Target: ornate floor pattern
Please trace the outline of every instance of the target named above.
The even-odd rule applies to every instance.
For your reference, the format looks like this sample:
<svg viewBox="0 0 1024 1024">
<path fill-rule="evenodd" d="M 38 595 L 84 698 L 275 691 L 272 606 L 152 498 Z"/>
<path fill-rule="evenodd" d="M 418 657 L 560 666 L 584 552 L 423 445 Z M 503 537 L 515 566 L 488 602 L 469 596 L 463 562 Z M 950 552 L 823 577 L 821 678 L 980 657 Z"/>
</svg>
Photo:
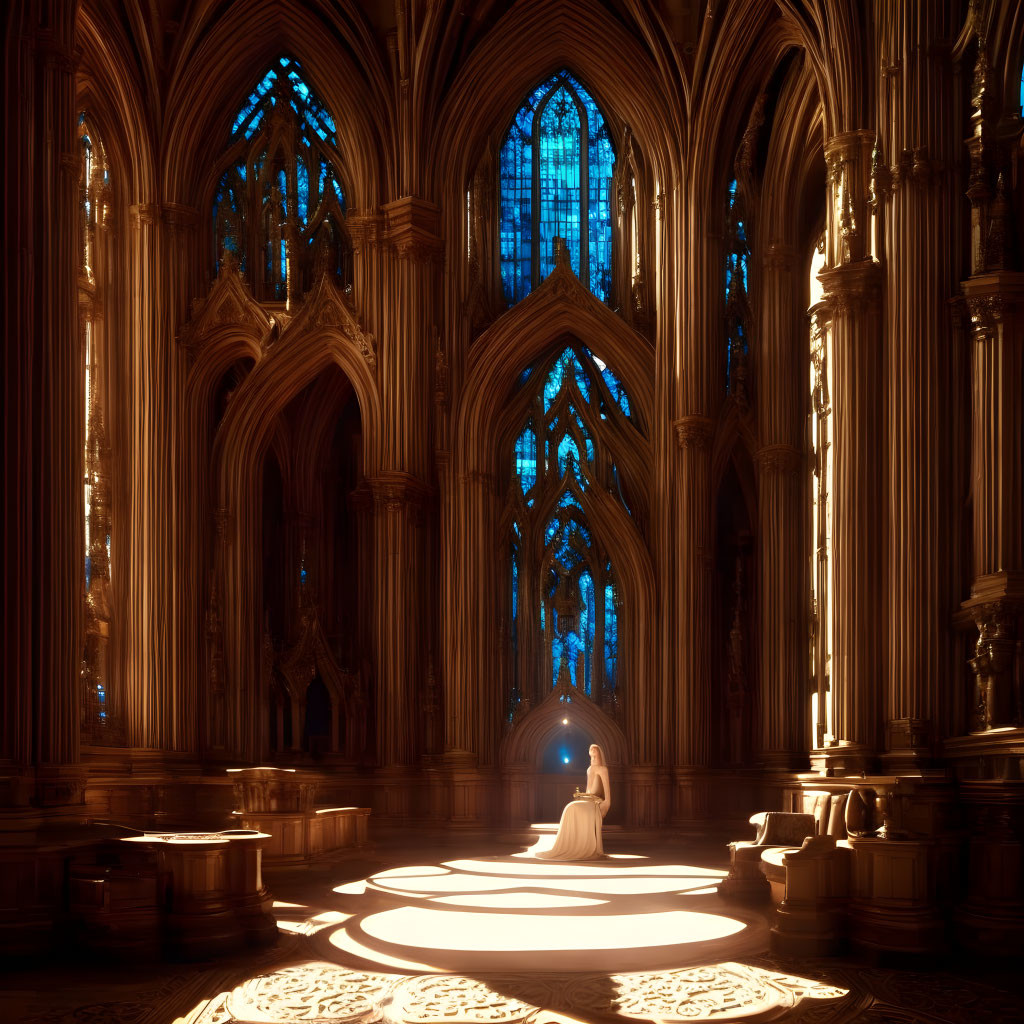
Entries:
<svg viewBox="0 0 1024 1024">
<path fill-rule="evenodd" d="M 138 967 L 126 973 L 117 964 L 42 970 L 0 979 L 0 1021 L 30 1024 L 339 1024 L 545 1024 L 707 1021 L 790 1021 L 812 1024 L 995 1024 L 1024 1019 L 1024 1001 L 1013 982 L 997 987 L 957 974 L 863 967 L 848 959 L 794 961 L 768 957 L 765 917 L 723 902 L 714 890 L 721 871 L 655 851 L 650 858 L 631 856 L 591 865 L 536 868 L 513 857 L 493 855 L 494 845 L 464 857 L 446 857 L 443 850 L 398 851 L 339 882 L 324 869 L 274 880 L 283 938 L 273 949 L 212 964 Z M 580 949 L 559 948 L 568 935 Z"/>
</svg>

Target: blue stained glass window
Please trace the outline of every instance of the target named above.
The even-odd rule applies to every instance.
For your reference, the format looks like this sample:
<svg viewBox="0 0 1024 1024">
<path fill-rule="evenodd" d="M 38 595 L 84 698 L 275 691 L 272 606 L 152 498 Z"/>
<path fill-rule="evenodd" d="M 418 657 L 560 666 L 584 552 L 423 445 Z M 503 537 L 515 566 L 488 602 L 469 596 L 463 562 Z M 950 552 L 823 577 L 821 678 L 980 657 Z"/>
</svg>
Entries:
<svg viewBox="0 0 1024 1024">
<path fill-rule="evenodd" d="M 585 677 L 584 682 L 584 690 L 590 696 L 592 688 L 593 663 L 593 653 L 596 631 L 596 613 L 593 581 L 590 573 L 585 571 L 580 574 L 579 580 L 580 598 L 580 631 L 584 644 L 585 653 L 584 664 Z"/>
<path fill-rule="evenodd" d="M 582 507 L 571 491 L 565 491 L 559 500 L 558 504 L 561 509 L 575 509 L 582 513 Z"/>
<path fill-rule="evenodd" d="M 533 486 L 537 478 L 536 451 L 536 438 L 531 421 L 525 428 L 516 443 L 516 471 L 523 493 L 526 494 Z"/>
<path fill-rule="evenodd" d="M 500 248 L 501 272 L 505 299 L 510 305 L 520 300 L 553 270 L 553 241 L 556 236 L 566 240 L 571 268 L 600 300 L 609 301 L 611 281 L 611 181 L 615 156 L 607 126 L 594 100 L 575 78 L 563 70 L 535 88 L 515 116 L 500 151 Z"/>
<path fill-rule="evenodd" d="M 562 390 L 566 370 L 571 368 L 573 377 L 583 399 L 589 403 L 591 394 L 591 381 L 589 375 L 584 369 L 575 351 L 571 348 L 566 348 L 552 366 L 545 383 L 544 392 L 544 410 L 548 412 Z"/>
<path fill-rule="evenodd" d="M 307 166 L 305 160 L 300 156 L 296 161 L 297 186 L 296 193 L 298 218 L 305 223 L 308 212 L 309 190 L 309 178 Z"/>
<path fill-rule="evenodd" d="M 742 284 L 742 288 L 745 293 L 748 287 L 748 262 L 749 254 L 747 243 L 745 224 L 737 208 L 738 181 L 734 178 L 728 186 L 728 204 L 732 226 L 733 243 L 726 262 L 726 294 L 728 295 L 732 284 L 734 275 L 739 274 L 738 284 Z"/>
<path fill-rule="evenodd" d="M 518 611 L 518 552 L 513 547 L 512 558 L 512 581 L 511 602 L 512 610 L 513 630 Z"/>
<path fill-rule="evenodd" d="M 609 451 L 600 436 L 592 436 L 592 428 L 602 416 L 636 428 L 630 419 L 631 405 L 626 389 L 611 369 L 575 341 L 560 351 L 550 363 L 542 364 L 519 379 L 530 391 L 529 414 L 514 443 L 513 468 L 521 491 L 529 494 L 522 527 L 513 519 L 511 564 L 515 637 L 525 629 L 533 631 L 546 649 L 542 682 L 557 686 L 560 675 L 604 706 L 615 683 L 619 637 L 612 567 L 599 552 L 585 507 L 587 493 L 596 479 L 620 498 L 628 512 L 615 462 L 601 463 Z M 534 529 L 540 529 L 543 546 L 539 584 L 532 593 L 521 589 L 525 551 L 518 538 L 534 535 Z M 518 701 L 538 683 L 518 679 L 510 692 Z M 547 509 L 544 520 L 530 527 L 540 509 Z"/>
<path fill-rule="evenodd" d="M 558 467 L 561 474 L 565 473 L 571 459 L 572 467 L 577 480 L 584 486 L 579 470 L 580 462 L 580 453 L 575 441 L 570 434 L 564 434 L 558 447 Z"/>
<path fill-rule="evenodd" d="M 240 269 L 248 275 L 255 265 L 255 280 L 250 281 L 260 299 L 280 300 L 289 298 L 289 274 L 313 266 L 315 242 L 327 247 L 330 270 L 340 274 L 342 254 L 333 227 L 345 214 L 345 199 L 335 167 L 337 162 L 335 121 L 304 79 L 298 63 L 282 56 L 269 68 L 241 106 L 232 123 L 231 142 L 248 144 L 247 150 L 222 174 L 213 203 L 217 269 L 221 253 L 226 249 L 239 257 Z M 275 123 L 283 116 L 295 130 L 290 133 L 270 132 L 271 113 Z M 310 284 L 293 284 L 292 293 Z M 289 240 L 294 242 L 295 252 L 289 257 Z"/>
<path fill-rule="evenodd" d="M 746 355 L 748 347 L 745 325 L 747 309 L 749 247 L 742 203 L 737 180 L 733 178 L 728 187 L 727 231 L 728 241 L 725 265 L 725 290 L 727 317 L 727 354 L 726 359 L 727 387 L 731 388 L 733 379 L 733 361 Z"/>
<path fill-rule="evenodd" d="M 616 671 L 618 644 L 618 624 L 615 600 L 615 586 L 609 582 L 605 587 L 605 610 L 604 637 L 605 677 L 609 686 L 614 688 L 616 681 Z"/>
</svg>

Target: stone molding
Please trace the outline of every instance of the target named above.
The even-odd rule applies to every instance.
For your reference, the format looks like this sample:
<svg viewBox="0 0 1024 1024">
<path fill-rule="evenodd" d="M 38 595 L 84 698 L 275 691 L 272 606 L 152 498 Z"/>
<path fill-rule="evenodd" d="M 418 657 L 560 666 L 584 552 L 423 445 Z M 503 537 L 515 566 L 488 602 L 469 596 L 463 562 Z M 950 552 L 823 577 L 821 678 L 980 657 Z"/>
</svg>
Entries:
<svg viewBox="0 0 1024 1024">
<path fill-rule="evenodd" d="M 714 433 L 714 422 L 711 418 L 700 415 L 688 415 L 676 420 L 674 425 L 676 433 L 678 447 L 685 449 L 696 449 L 702 451 L 709 449 Z"/>
<path fill-rule="evenodd" d="M 383 206 L 385 236 L 389 245 L 399 258 L 421 263 L 444 261 L 444 243 L 440 236 L 440 215 L 436 205 L 412 195 L 408 195 Z"/>
<path fill-rule="evenodd" d="M 782 443 L 767 445 L 759 449 L 756 453 L 756 458 L 760 471 L 767 475 L 776 475 L 781 474 L 790 475 L 794 474 L 799 470 L 802 459 L 802 453 L 794 446 Z"/>
</svg>

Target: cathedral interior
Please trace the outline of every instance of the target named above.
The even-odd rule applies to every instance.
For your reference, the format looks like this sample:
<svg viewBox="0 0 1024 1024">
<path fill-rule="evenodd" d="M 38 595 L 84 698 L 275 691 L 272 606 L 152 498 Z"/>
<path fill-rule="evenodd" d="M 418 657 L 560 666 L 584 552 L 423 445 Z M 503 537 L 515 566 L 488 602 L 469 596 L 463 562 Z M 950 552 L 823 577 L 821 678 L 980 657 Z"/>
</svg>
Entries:
<svg viewBox="0 0 1024 1024">
<path fill-rule="evenodd" d="M 739 1021 L 982 1024 L 1024 1019 L 1024 641 L 1024 2 L 999 0 L 10 0 L 4 22 L 3 638 L 0 647 L 0 1018 L 42 1024 L 364 1024 Z M 558 837 L 597 744 L 610 781 L 594 860 L 542 860 L 525 848 Z"/>
</svg>

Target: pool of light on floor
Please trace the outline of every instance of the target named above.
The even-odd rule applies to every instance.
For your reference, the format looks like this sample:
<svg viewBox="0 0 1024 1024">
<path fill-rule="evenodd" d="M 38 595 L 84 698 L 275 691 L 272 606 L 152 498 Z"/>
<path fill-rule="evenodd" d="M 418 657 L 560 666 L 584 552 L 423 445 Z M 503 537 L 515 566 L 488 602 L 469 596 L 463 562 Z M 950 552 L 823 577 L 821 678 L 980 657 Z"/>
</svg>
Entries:
<svg viewBox="0 0 1024 1024">
<path fill-rule="evenodd" d="M 502 952 L 633 949 L 712 941 L 735 934 L 745 927 L 744 923 L 723 915 L 678 910 L 630 915 L 576 914 L 515 914 L 496 912 L 485 913 L 417 907 L 402 907 L 369 916 L 361 922 L 363 932 L 375 939 L 400 946 L 427 949 Z"/>
</svg>

